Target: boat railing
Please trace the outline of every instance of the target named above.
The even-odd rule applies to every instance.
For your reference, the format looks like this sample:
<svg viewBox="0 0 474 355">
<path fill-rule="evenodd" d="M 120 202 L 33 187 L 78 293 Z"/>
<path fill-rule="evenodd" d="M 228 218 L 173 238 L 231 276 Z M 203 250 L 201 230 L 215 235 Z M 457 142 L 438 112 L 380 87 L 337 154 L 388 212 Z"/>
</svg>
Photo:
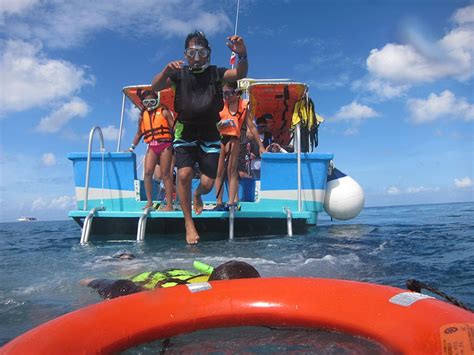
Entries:
<svg viewBox="0 0 474 355">
<path fill-rule="evenodd" d="M 99 133 L 101 147 L 102 157 L 104 157 L 104 151 L 105 153 L 103 134 L 101 128 L 97 126 L 95 126 L 91 129 L 89 137 L 88 148 L 86 168 L 85 194 L 83 209 L 85 211 L 87 210 L 88 198 L 89 189 L 90 171 L 91 155 L 93 138 L 96 131 Z M 102 187 L 103 189 L 104 169 L 104 163 L 102 160 Z"/>
</svg>

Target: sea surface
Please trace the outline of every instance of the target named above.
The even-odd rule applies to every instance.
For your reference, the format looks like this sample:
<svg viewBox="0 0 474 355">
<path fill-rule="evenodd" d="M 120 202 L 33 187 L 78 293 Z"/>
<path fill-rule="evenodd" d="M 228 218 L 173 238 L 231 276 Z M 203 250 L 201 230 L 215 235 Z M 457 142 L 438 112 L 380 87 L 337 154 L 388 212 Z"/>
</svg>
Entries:
<svg viewBox="0 0 474 355">
<path fill-rule="evenodd" d="M 278 276 L 296 276 L 334 278 L 371 282 L 405 288 L 406 279 L 416 279 L 432 286 L 474 308 L 474 203 L 463 203 L 365 208 L 357 218 L 347 222 L 331 221 L 327 215 L 321 213 L 318 227 L 310 228 L 305 234 L 291 236 L 277 235 L 229 240 L 207 241 L 204 235 L 197 247 L 185 246 L 184 235 L 165 239 L 150 239 L 139 245 L 131 241 L 109 240 L 93 241 L 87 246 L 80 246 L 80 229 L 73 220 L 4 223 L 0 224 L 0 345 L 44 322 L 84 306 L 99 302 L 100 298 L 86 287 L 80 286 L 79 281 L 85 278 L 118 278 L 144 271 L 171 268 L 192 268 L 192 261 L 199 260 L 214 266 L 233 259 L 245 261 L 255 266 L 263 277 Z M 136 255 L 136 259 L 119 261 L 112 257 L 117 251 L 126 250 Z"/>
</svg>

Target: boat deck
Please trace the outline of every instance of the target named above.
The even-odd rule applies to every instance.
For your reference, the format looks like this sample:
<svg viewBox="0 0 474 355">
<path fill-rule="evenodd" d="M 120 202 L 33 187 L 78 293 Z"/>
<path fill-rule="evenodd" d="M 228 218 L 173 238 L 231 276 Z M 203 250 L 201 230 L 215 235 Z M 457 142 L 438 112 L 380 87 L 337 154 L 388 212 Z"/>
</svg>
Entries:
<svg viewBox="0 0 474 355">
<path fill-rule="evenodd" d="M 234 213 L 233 227 L 236 237 L 241 237 L 279 233 L 288 234 L 288 223 L 290 223 L 292 231 L 299 233 L 305 231 L 309 221 L 315 218 L 314 213 L 309 211 L 305 211 L 265 210 L 246 210 L 246 203 L 241 203 L 241 210 Z M 142 210 L 132 211 L 109 211 L 105 210 L 94 212 L 94 221 L 91 225 L 91 233 L 95 235 L 111 235 L 115 234 L 128 235 L 128 239 L 134 238 L 140 228 L 140 218 L 147 214 Z M 158 235 L 183 234 L 185 230 L 182 210 L 168 211 L 151 211 L 146 218 L 146 235 Z M 193 214 L 193 219 L 199 232 L 219 234 L 224 239 L 228 238 L 231 221 L 231 213 L 227 211 L 214 211 L 205 209 L 200 215 Z M 89 213 L 88 211 L 75 210 L 68 213 L 82 228 L 83 221 Z"/>
</svg>

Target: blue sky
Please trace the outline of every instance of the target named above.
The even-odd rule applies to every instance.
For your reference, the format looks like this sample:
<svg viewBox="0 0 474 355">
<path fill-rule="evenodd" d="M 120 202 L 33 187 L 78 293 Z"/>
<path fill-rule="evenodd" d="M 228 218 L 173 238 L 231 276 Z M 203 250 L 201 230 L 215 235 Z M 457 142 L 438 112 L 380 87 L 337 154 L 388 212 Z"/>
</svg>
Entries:
<svg viewBox="0 0 474 355">
<path fill-rule="evenodd" d="M 474 201 L 474 2 L 464 0 L 343 0 L 281 1 L 241 0 L 238 32 L 246 40 L 250 63 L 249 78 L 289 78 L 308 83 L 317 110 L 326 120 L 320 127 L 318 151 L 335 153 L 335 166 L 357 180 L 366 191 L 366 206 Z M 170 61 L 182 58 L 184 36 L 197 28 L 205 31 L 213 47 L 212 62 L 220 66 L 228 66 L 229 54 L 224 38 L 233 33 L 236 1 L 94 0 L 1 0 L 0 5 L 0 126 L 0 221 L 14 220 L 22 215 L 32 215 L 44 219 L 65 219 L 75 202 L 71 162 L 66 159 L 67 152 L 86 151 L 89 130 L 95 125 L 103 127 L 107 150 L 115 150 L 121 106 L 121 90 L 124 86 L 146 83 Z M 128 103 L 125 122 L 124 149 L 131 141 L 136 128 L 136 112 Z M 142 143 L 136 154 L 143 155 L 145 147 Z"/>
</svg>

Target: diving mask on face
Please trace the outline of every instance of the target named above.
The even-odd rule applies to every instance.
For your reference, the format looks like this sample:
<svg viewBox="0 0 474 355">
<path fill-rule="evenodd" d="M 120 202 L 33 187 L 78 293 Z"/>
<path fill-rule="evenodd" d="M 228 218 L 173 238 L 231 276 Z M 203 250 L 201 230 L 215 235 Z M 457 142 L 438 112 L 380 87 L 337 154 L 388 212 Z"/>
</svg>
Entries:
<svg viewBox="0 0 474 355">
<path fill-rule="evenodd" d="M 186 49 L 184 53 L 185 53 L 186 56 L 194 58 L 195 60 L 199 60 L 199 58 L 206 58 L 209 56 L 210 52 L 207 48 L 200 48 L 194 47 L 196 48 L 190 48 Z"/>
<path fill-rule="evenodd" d="M 151 98 L 142 100 L 142 103 L 145 108 L 150 111 L 156 109 L 158 106 L 160 102 L 160 93 L 158 93 L 158 95 L 156 99 L 155 98 Z"/>
<path fill-rule="evenodd" d="M 185 49 L 184 53 L 187 58 L 193 58 L 195 62 L 191 64 L 188 59 L 189 66 L 189 70 L 195 73 L 200 73 L 204 71 L 210 64 L 210 49 L 200 46 L 195 46 Z M 199 63 L 200 58 L 208 58 L 205 64 Z"/>
</svg>

